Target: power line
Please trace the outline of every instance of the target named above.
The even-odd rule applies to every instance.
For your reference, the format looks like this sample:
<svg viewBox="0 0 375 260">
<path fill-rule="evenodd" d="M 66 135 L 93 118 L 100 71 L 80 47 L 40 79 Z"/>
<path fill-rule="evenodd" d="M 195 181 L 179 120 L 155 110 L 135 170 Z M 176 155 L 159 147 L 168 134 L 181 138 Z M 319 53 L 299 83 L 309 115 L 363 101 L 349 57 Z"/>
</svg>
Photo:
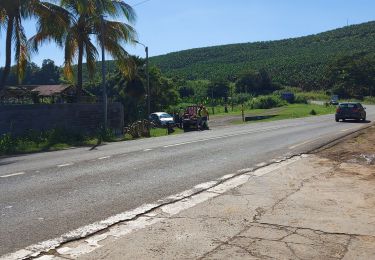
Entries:
<svg viewBox="0 0 375 260">
<path fill-rule="evenodd" d="M 135 7 L 143 4 L 152 0 L 146 0 L 139 2 L 131 6 L 134 7 Z"/>
</svg>

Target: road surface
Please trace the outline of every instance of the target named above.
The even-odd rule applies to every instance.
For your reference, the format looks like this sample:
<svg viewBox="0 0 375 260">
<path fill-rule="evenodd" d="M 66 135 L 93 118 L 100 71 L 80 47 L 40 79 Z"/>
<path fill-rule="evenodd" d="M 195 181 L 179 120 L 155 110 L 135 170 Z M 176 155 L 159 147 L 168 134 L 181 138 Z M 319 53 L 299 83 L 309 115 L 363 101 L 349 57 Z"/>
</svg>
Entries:
<svg viewBox="0 0 375 260">
<path fill-rule="evenodd" d="M 335 123 L 333 114 L 306 118 L 223 127 L 203 132 L 191 132 L 181 135 L 108 144 L 91 151 L 88 147 L 54 152 L 26 155 L 0 159 L 0 256 L 23 248 L 32 244 L 57 237 L 71 230 L 137 207 L 146 203 L 150 203 L 191 188 L 198 184 L 216 179 L 222 176 L 272 160 L 307 151 L 337 137 L 368 125 L 370 123 Z M 367 106 L 368 120 L 375 120 L 375 106 Z"/>
</svg>

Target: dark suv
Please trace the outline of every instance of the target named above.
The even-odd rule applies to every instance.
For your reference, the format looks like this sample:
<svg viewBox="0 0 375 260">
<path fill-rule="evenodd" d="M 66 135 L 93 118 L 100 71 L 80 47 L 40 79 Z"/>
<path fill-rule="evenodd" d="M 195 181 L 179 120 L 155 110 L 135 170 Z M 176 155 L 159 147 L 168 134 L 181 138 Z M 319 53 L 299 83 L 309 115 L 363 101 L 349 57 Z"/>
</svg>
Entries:
<svg viewBox="0 0 375 260">
<path fill-rule="evenodd" d="M 338 123 L 340 119 L 344 121 L 347 119 L 363 120 L 364 122 L 366 119 L 366 112 L 364 107 L 359 103 L 340 103 L 336 110 L 335 119 Z"/>
</svg>

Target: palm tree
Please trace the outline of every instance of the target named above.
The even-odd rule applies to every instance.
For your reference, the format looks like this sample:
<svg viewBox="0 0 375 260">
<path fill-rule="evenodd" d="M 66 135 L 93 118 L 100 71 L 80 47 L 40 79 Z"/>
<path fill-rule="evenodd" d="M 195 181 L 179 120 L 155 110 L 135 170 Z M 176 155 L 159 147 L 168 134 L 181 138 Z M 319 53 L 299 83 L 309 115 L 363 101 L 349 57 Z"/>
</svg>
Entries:
<svg viewBox="0 0 375 260">
<path fill-rule="evenodd" d="M 125 73 L 129 72 L 131 58 L 123 47 L 124 43 L 133 43 L 136 39 L 136 33 L 132 26 L 126 23 L 104 19 L 101 22 L 101 16 L 112 18 L 122 17 L 132 24 L 135 20 L 135 14 L 132 8 L 127 4 L 121 0 L 61 0 L 59 4 L 70 13 L 70 23 L 69 27 L 65 28 L 63 35 L 55 35 L 56 29 L 52 30 L 40 28 L 35 36 L 31 40 L 35 50 L 38 46 L 44 40 L 48 34 L 50 38 L 54 38 L 65 50 L 64 74 L 68 79 L 73 80 L 73 62 L 77 56 L 77 100 L 80 101 L 82 91 L 83 79 L 83 59 L 85 58 L 88 71 L 91 76 L 95 73 L 95 66 L 98 56 L 98 51 L 93 41 L 94 40 L 116 59 L 120 70 Z M 101 39 L 106 39 L 103 43 Z"/>
<path fill-rule="evenodd" d="M 23 19 L 32 17 L 36 17 L 38 24 L 45 24 L 47 19 L 50 23 L 53 16 L 54 24 L 66 24 L 67 18 L 62 12 L 63 9 L 49 2 L 45 2 L 38 0 L 0 0 L 0 24 L 5 26 L 6 33 L 5 54 L 5 65 L 2 76 L 0 80 L 0 91 L 4 86 L 9 75 L 11 66 L 12 50 L 12 45 L 14 45 L 15 57 L 17 64 L 17 70 L 19 81 L 21 81 L 24 75 L 27 62 L 29 58 L 29 54 L 27 44 L 27 40 L 22 23 Z"/>
</svg>

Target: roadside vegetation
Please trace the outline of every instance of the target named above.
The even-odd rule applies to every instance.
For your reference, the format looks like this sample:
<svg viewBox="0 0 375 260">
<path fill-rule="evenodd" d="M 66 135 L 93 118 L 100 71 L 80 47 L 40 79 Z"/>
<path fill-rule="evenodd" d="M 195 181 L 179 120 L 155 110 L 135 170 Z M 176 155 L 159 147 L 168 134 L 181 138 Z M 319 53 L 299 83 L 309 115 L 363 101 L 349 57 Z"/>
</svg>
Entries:
<svg viewBox="0 0 375 260">
<path fill-rule="evenodd" d="M 84 146 L 92 148 L 103 142 L 114 142 L 134 140 L 143 137 L 135 138 L 128 134 L 121 136 L 115 136 L 110 130 L 104 131 L 100 131 L 96 134 L 92 134 L 72 133 L 71 131 L 67 131 L 63 129 L 53 129 L 51 130 L 42 132 L 30 131 L 28 133 L 21 136 L 14 136 L 11 134 L 5 134 L 0 136 L 0 156 L 5 155 L 30 153 L 54 151 L 72 148 L 73 147 L 84 147 Z M 150 131 L 150 137 L 158 137 L 170 135 L 174 135 L 183 133 L 183 129 L 175 128 L 172 133 L 168 133 L 167 128 L 152 128 Z"/>
</svg>

